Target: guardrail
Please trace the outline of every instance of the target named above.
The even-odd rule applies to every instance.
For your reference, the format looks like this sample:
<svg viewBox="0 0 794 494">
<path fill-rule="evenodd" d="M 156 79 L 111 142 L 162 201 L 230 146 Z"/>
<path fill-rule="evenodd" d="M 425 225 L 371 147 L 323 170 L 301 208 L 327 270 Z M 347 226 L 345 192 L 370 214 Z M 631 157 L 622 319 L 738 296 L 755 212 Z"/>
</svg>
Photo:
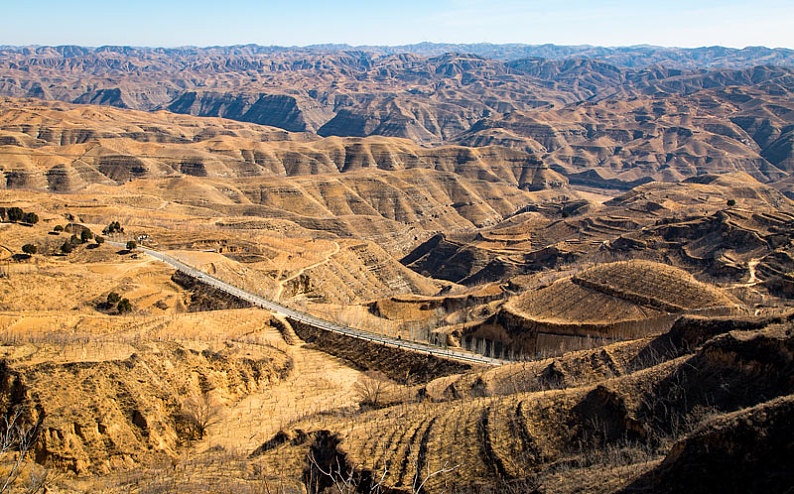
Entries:
<svg viewBox="0 0 794 494">
<path fill-rule="evenodd" d="M 151 256 L 174 267 L 181 272 L 219 290 L 255 305 L 320 329 L 359 339 L 382 344 L 388 346 L 439 357 L 480 364 L 491 365 L 501 365 L 510 362 L 476 354 L 455 351 L 415 341 L 398 339 L 377 335 L 352 328 L 319 318 L 310 314 L 293 309 L 242 289 L 228 283 L 183 262 L 167 254 L 139 245 L 138 249 Z M 126 244 L 121 242 L 107 241 L 109 245 L 125 248 Z"/>
</svg>

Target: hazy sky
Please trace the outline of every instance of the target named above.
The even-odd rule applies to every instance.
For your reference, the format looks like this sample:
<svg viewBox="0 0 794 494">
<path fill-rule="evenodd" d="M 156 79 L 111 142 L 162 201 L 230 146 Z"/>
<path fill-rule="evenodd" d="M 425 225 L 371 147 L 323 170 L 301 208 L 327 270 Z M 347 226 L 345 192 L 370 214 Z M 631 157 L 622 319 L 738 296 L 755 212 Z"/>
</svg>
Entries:
<svg viewBox="0 0 794 494">
<path fill-rule="evenodd" d="M 587 44 L 611 46 L 641 44 L 688 47 L 716 45 L 739 47 L 755 45 L 794 48 L 794 0 L 672 0 L 660 1 L 590 0 L 496 1 L 474 0 L 321 1 L 183 0 L 101 0 L 41 0 L 35 1 L 3 0 L 0 21 L 0 44 L 20 45 L 33 44 L 123 45 L 154 46 L 257 44 L 290 46 L 323 43 L 375 44 L 394 45 L 421 42 L 461 42 Z"/>
</svg>

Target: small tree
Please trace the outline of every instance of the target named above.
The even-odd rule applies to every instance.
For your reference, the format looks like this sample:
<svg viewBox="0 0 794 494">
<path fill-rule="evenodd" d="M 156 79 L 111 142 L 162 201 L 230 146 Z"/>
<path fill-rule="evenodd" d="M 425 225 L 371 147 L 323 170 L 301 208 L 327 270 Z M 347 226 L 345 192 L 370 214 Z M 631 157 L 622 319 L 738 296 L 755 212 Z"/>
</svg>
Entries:
<svg viewBox="0 0 794 494">
<path fill-rule="evenodd" d="M 80 237 L 82 242 L 85 243 L 89 240 L 93 238 L 93 236 L 92 232 L 88 229 L 83 229 L 81 232 Z"/>
<path fill-rule="evenodd" d="M 101 236 L 97 235 L 96 234 L 95 239 L 96 244 L 100 245 L 104 243 L 105 239 Z"/>
<path fill-rule="evenodd" d="M 24 254 L 32 255 L 36 254 L 37 250 L 37 249 L 36 245 L 32 244 L 26 244 L 22 246 L 22 250 Z"/>
<path fill-rule="evenodd" d="M 4 466 L 4 470 L 0 477 L 0 493 L 12 491 L 13 487 L 23 472 L 23 463 L 28 454 L 33 450 L 37 440 L 41 424 L 41 419 L 34 424 L 25 423 L 22 411 L 18 409 L 9 416 L 4 416 L 0 421 L 0 461 Z M 46 484 L 46 473 L 44 478 L 30 479 L 32 482 L 23 491 L 33 493 L 42 491 Z"/>
<path fill-rule="evenodd" d="M 137 244 L 135 241 L 131 240 L 126 242 L 126 249 L 131 251 L 137 248 Z"/>
<path fill-rule="evenodd" d="M 730 207 L 734 207 L 736 205 L 736 201 L 733 199 L 728 199 L 727 202 L 727 206 Z"/>
<path fill-rule="evenodd" d="M 121 300 L 121 297 L 118 293 L 114 292 L 110 292 L 107 296 L 107 304 L 110 306 L 114 306 L 118 304 Z"/>
<path fill-rule="evenodd" d="M 117 305 L 117 309 L 120 314 L 122 314 L 127 313 L 132 311 L 133 307 L 130 301 L 126 298 L 122 298 L 118 303 Z"/>
<path fill-rule="evenodd" d="M 70 254 L 73 250 L 73 246 L 71 242 L 67 240 L 60 248 L 61 252 L 65 254 Z"/>
<path fill-rule="evenodd" d="M 201 396 L 189 398 L 183 401 L 181 415 L 196 433 L 199 439 L 203 438 L 208 427 L 216 423 L 219 417 L 221 406 L 213 400 L 208 393 L 203 393 Z"/>
<path fill-rule="evenodd" d="M 18 207 L 12 207 L 7 210 L 7 217 L 10 222 L 18 222 L 22 220 L 24 213 L 22 209 Z"/>
<path fill-rule="evenodd" d="M 53 229 L 53 231 L 57 232 L 61 232 L 64 231 L 64 227 L 61 225 L 56 225 Z"/>
<path fill-rule="evenodd" d="M 114 221 L 110 223 L 109 223 L 107 227 L 106 227 L 101 231 L 105 234 L 112 234 L 118 232 L 124 232 L 124 229 L 123 229 L 118 221 Z"/>
<path fill-rule="evenodd" d="M 353 390 L 360 404 L 364 406 L 378 407 L 382 405 L 383 395 L 387 392 L 389 385 L 387 378 L 379 372 L 369 372 L 361 377 L 357 381 L 353 386 Z"/>
<path fill-rule="evenodd" d="M 29 224 L 34 224 L 38 223 L 39 219 L 39 218 L 36 214 L 32 212 L 28 212 L 23 215 L 23 219 L 22 221 Z"/>
</svg>

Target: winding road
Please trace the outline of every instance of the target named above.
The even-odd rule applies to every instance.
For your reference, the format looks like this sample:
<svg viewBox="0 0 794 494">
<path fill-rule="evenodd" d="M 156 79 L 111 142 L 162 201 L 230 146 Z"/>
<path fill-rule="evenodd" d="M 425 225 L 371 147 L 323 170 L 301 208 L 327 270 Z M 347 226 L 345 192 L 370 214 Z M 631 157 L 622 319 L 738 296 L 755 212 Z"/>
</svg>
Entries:
<svg viewBox="0 0 794 494">
<path fill-rule="evenodd" d="M 239 288 L 182 262 L 167 254 L 151 249 L 139 246 L 137 249 L 152 257 L 170 265 L 185 274 L 228 294 L 270 311 L 312 326 L 319 329 L 358 339 L 377 343 L 392 347 L 429 355 L 477 364 L 488 365 L 502 365 L 510 362 L 472 353 L 451 350 L 419 342 L 391 338 L 362 331 L 318 318 L 312 315 L 298 311 Z M 124 248 L 126 243 L 106 241 L 109 245 Z"/>
</svg>

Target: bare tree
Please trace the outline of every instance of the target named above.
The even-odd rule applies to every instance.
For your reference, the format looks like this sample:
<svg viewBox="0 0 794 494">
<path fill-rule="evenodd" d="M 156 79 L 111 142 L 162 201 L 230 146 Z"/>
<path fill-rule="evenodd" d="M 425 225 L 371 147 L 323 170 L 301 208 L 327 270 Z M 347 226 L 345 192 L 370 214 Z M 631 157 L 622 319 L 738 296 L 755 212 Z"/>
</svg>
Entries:
<svg viewBox="0 0 794 494">
<path fill-rule="evenodd" d="M 0 464 L 10 460 L 11 465 L 9 470 L 0 479 L 0 493 L 9 492 L 12 485 L 16 483 L 23 471 L 23 462 L 34 445 L 41 425 L 41 419 L 34 424 L 26 424 L 23 418 L 22 409 L 17 409 L 9 416 L 5 414 L 0 421 Z M 28 481 L 24 484 L 24 491 L 32 494 L 41 491 L 46 486 L 47 469 L 39 472 L 31 470 Z"/>
<path fill-rule="evenodd" d="M 385 466 L 379 472 L 372 472 L 372 477 L 366 480 L 357 469 L 345 467 L 337 455 L 326 469 L 320 465 L 313 452 L 310 452 L 308 458 L 314 472 L 315 469 L 331 483 L 338 494 L 350 494 L 368 491 L 372 494 L 377 494 L 389 490 L 384 487 L 389 471 Z M 410 487 L 411 494 L 419 494 L 424 492 L 424 488 L 429 480 L 440 475 L 449 473 L 457 469 L 460 465 L 449 466 L 446 462 L 441 468 L 432 469 L 429 463 L 425 463 L 425 469 L 420 464 L 422 462 L 418 455 L 414 455 L 410 446 L 408 452 L 415 469 L 413 481 Z M 316 492 L 309 484 L 309 492 Z"/>
<path fill-rule="evenodd" d="M 308 458 L 313 468 L 330 481 L 336 491 L 340 494 L 351 494 L 361 492 L 365 487 L 360 476 L 354 468 L 345 469 L 337 456 L 334 463 L 329 465 L 325 470 L 318 462 L 313 452 L 310 452 Z M 389 471 L 384 467 L 378 479 L 373 478 L 372 484 L 369 487 L 369 493 L 376 494 L 382 492 L 383 483 Z M 316 492 L 316 484 L 314 491 L 311 484 L 308 486 L 310 494 Z"/>
<path fill-rule="evenodd" d="M 361 405 L 377 407 L 381 405 L 381 401 L 389 386 L 389 382 L 385 376 L 378 372 L 368 372 L 359 378 L 353 386 L 353 390 Z"/>
<path fill-rule="evenodd" d="M 218 422 L 220 414 L 221 406 L 210 396 L 207 391 L 199 396 L 190 397 L 183 401 L 181 415 L 194 429 L 198 434 L 199 438 L 203 438 L 207 428 Z"/>
</svg>

